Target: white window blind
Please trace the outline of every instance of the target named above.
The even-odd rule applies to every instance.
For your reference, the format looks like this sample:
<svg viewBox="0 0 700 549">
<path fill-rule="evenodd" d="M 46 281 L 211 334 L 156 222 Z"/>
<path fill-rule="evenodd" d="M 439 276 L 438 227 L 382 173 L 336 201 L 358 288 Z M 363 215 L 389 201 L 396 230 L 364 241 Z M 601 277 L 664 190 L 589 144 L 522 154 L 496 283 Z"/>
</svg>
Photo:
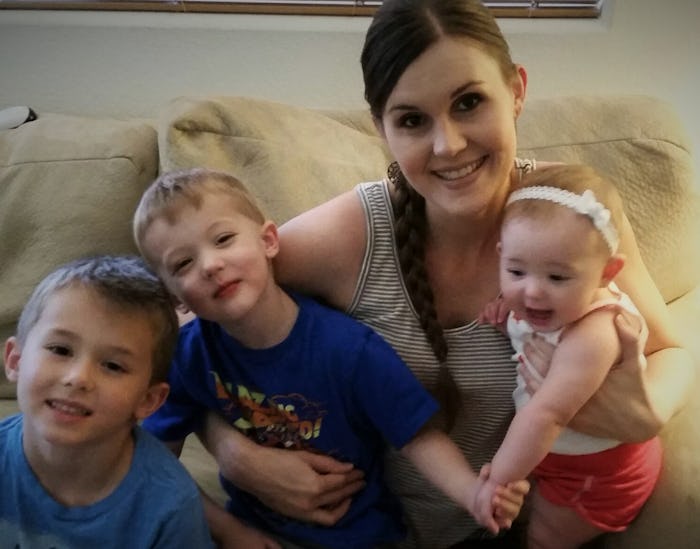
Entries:
<svg viewBox="0 0 700 549">
<path fill-rule="evenodd" d="M 36 1 L 32 0 L 0 0 L 0 9 L 91 10 L 122 11 L 165 11 L 189 13 L 243 13 L 305 15 L 371 16 L 382 2 L 378 0 L 188 0 L 77 0 L 70 1 L 58 0 Z M 526 0 L 518 1 L 496 0 L 488 0 L 484 2 L 494 13 L 497 17 L 561 17 L 590 18 L 599 16 L 604 0 Z"/>
</svg>

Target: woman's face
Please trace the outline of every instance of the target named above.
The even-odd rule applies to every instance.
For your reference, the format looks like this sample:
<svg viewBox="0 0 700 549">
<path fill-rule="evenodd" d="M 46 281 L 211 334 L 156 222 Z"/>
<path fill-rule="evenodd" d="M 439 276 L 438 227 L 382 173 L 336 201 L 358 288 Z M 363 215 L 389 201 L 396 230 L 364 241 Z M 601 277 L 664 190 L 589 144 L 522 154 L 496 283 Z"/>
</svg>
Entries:
<svg viewBox="0 0 700 549">
<path fill-rule="evenodd" d="M 405 70 L 388 99 L 378 127 L 405 176 L 415 190 L 425 198 L 429 209 L 462 215 L 481 211 L 506 195 L 516 147 L 515 120 L 521 108 L 525 92 L 524 72 L 515 74 L 511 81 L 505 81 L 497 61 L 470 40 L 445 37 L 430 47 Z"/>
</svg>

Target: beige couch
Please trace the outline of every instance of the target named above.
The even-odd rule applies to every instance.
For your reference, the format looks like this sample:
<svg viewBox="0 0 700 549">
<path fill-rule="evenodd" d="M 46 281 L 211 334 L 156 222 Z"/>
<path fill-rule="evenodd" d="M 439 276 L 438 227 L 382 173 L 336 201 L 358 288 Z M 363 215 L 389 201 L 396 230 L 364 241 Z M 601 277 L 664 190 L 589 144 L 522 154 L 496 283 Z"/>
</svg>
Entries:
<svg viewBox="0 0 700 549">
<path fill-rule="evenodd" d="M 135 251 L 130 234 L 130 216 L 141 192 L 160 170 L 201 165 L 229 170 L 249 184 L 271 216 L 280 222 L 363 181 L 382 178 L 388 157 L 366 111 L 314 111 L 246 98 L 180 98 L 167 103 L 154 121 L 95 119 L 39 113 L 39 119 L 14 130 L 0 131 L 0 338 L 11 334 L 22 304 L 37 281 L 58 263 L 85 254 Z M 700 359 L 700 282 L 700 188 L 693 175 L 688 141 L 674 112 L 656 99 L 637 96 L 605 96 L 530 100 L 519 122 L 520 156 L 591 164 L 614 179 L 620 186 L 647 265 L 670 307 L 686 346 Z M 604 547 L 654 549 L 666 546 L 679 549 L 700 547 L 700 428 L 693 420 L 700 411 L 700 399 L 696 399 L 664 429 L 665 466 L 657 489 L 635 524 L 627 532 L 605 538 Z M 189 442 L 182 458 L 194 476 L 208 488 L 217 489 L 214 463 L 196 443 Z M 16 410 L 13 386 L 0 383 L 0 417 Z"/>
</svg>

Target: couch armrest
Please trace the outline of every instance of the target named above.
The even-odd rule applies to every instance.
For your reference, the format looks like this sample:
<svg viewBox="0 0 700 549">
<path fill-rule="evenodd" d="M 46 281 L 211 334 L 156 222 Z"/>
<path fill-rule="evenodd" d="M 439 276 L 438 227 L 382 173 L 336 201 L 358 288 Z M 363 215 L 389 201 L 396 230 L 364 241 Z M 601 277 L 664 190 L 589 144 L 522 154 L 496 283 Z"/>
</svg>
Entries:
<svg viewBox="0 0 700 549">
<path fill-rule="evenodd" d="M 663 547 L 678 549 L 695 549 L 700 543 L 700 521 L 697 514 L 700 509 L 700 420 L 700 398 L 692 398 L 687 407 L 671 420 L 661 433 L 664 449 L 664 463 L 660 479 L 654 492 L 637 519 L 624 534 L 607 536 L 603 545 L 606 549 L 656 549 Z M 670 311 L 684 345 L 694 356 L 696 366 L 700 371 L 700 338 L 697 330 L 700 325 L 700 286 L 670 304 Z M 700 374 L 697 375 L 694 394 L 700 390 Z"/>
</svg>

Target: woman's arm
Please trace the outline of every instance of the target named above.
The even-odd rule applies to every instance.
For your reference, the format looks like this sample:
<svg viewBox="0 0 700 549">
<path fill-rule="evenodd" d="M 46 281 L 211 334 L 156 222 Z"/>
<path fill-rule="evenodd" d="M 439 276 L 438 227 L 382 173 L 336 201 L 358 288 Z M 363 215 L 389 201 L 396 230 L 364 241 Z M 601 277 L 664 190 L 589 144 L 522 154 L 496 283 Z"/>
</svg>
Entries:
<svg viewBox="0 0 700 549">
<path fill-rule="evenodd" d="M 365 486 L 362 471 L 353 468 L 352 464 L 339 462 L 329 457 L 304 451 L 294 451 L 264 447 L 256 444 L 212 412 L 207 415 L 203 431 L 200 435 L 203 444 L 215 458 L 223 476 L 240 488 L 254 495 L 267 506 L 288 517 L 329 526 L 334 524 L 348 511 L 351 496 Z"/>
<path fill-rule="evenodd" d="M 649 336 L 645 349 L 640 349 L 639 328 L 630 315 L 622 313 L 616 320 L 623 356 L 622 362 L 611 371 L 601 388 L 574 419 L 571 426 L 576 429 L 590 434 L 632 442 L 642 441 L 653 437 L 682 408 L 689 398 L 696 374 L 696 368 L 689 352 L 680 346 L 668 309 L 643 262 L 629 221 L 626 217 L 621 231 L 621 252 L 626 255 L 626 264 L 616 279 L 620 288 L 629 295 L 646 321 L 649 331 Z"/>
</svg>

